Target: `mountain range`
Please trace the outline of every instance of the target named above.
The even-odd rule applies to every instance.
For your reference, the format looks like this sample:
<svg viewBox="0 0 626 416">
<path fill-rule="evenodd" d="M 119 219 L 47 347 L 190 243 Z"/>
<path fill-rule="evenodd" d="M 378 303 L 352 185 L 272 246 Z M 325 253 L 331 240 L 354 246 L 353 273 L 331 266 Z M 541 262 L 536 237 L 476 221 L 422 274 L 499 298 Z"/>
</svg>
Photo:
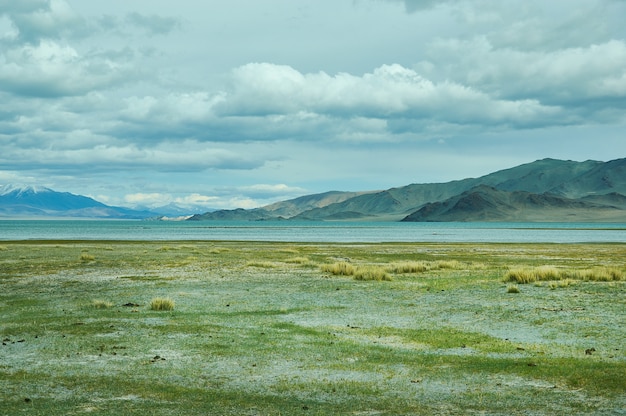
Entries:
<svg viewBox="0 0 626 416">
<path fill-rule="evenodd" d="M 58 192 L 48 188 L 31 186 L 21 187 L 6 185 L 0 187 L 0 217 L 42 217 L 87 218 L 134 219 L 142 219 L 155 216 L 154 212 L 109 206 L 88 197 L 64 192 Z"/>
<path fill-rule="evenodd" d="M 253 209 L 218 210 L 194 215 L 187 219 L 194 221 L 211 220 L 250 220 L 385 221 L 496 221 L 563 222 L 626 222 L 626 158 L 605 162 L 588 160 L 583 162 L 549 159 L 544 159 L 499 171 L 477 178 L 470 178 L 443 183 L 412 184 L 380 191 L 349 192 L 335 191 L 303 196 Z M 0 217 L 64 217 L 127 219 L 161 218 L 165 215 L 182 215 L 177 207 L 168 206 L 161 209 L 147 210 L 108 206 L 91 198 L 41 187 L 18 187 L 6 185 L 0 187 Z"/>
<path fill-rule="evenodd" d="M 189 220 L 275 220 L 280 219 L 307 220 L 432 221 L 521 221 L 606 222 L 626 222 L 626 158 L 605 162 L 588 160 L 581 162 L 552 159 L 544 159 L 499 171 L 477 178 L 470 178 L 443 183 L 414 184 L 380 191 L 360 192 L 330 192 L 302 197 L 250 210 L 221 210 L 193 216 Z"/>
</svg>

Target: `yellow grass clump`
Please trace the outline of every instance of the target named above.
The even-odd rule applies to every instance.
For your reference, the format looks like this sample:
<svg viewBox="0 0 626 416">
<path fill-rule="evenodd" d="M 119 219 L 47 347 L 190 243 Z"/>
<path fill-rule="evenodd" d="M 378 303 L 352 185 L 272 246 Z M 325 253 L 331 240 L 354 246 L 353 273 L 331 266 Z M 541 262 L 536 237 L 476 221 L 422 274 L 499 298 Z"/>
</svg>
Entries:
<svg viewBox="0 0 626 416">
<path fill-rule="evenodd" d="M 625 279 L 625 276 L 623 271 L 619 269 L 611 267 L 594 267 L 596 268 L 574 271 L 568 277 L 578 280 L 589 281 L 602 281 L 606 282 L 611 281 L 621 281 Z"/>
<path fill-rule="evenodd" d="M 355 267 L 351 264 L 347 262 L 338 262 L 331 264 L 324 264 L 320 266 L 323 272 L 331 273 L 333 275 L 337 275 L 350 276 L 354 275 Z"/>
<path fill-rule="evenodd" d="M 507 288 L 507 293 L 520 293 L 520 291 L 517 285 L 509 285 Z"/>
<path fill-rule="evenodd" d="M 80 254 L 80 261 L 85 262 L 95 261 L 95 256 L 84 252 Z"/>
<path fill-rule="evenodd" d="M 459 269 L 462 267 L 462 263 L 456 260 L 440 260 L 436 262 L 435 261 L 436 267 L 436 268 L 441 269 Z"/>
<path fill-rule="evenodd" d="M 391 281 L 392 279 L 390 275 L 382 268 L 377 266 L 365 266 L 356 268 L 354 275 L 354 280 L 369 281 Z"/>
<path fill-rule="evenodd" d="M 273 268 L 277 267 L 277 264 L 269 261 L 250 261 L 246 263 L 246 267 L 267 268 Z"/>
<path fill-rule="evenodd" d="M 305 265 L 310 263 L 310 259 L 308 257 L 304 257 L 298 256 L 300 257 L 295 257 L 285 260 L 286 263 L 294 264 L 298 264 Z"/>
<path fill-rule="evenodd" d="M 166 298 L 153 298 L 150 305 L 151 310 L 160 311 L 169 311 L 174 310 L 175 304 L 175 303 L 172 299 Z"/>
<path fill-rule="evenodd" d="M 113 303 L 108 301 L 100 300 L 93 300 L 92 302 L 92 306 L 97 309 L 107 309 L 113 307 Z"/>
<path fill-rule="evenodd" d="M 524 284 L 527 283 L 531 283 L 541 281 L 560 280 L 563 272 L 553 266 L 538 266 L 540 267 L 528 268 L 515 268 L 508 271 L 505 276 L 505 281 L 511 281 Z"/>
<path fill-rule="evenodd" d="M 384 268 L 377 266 L 358 266 L 356 267 L 347 262 L 339 262 L 331 264 L 325 264 L 320 266 L 321 270 L 325 272 L 330 273 L 333 275 L 352 276 L 356 280 L 369 281 L 373 280 L 378 281 L 391 281 L 392 279 L 388 272 Z"/>
<path fill-rule="evenodd" d="M 401 274 L 406 273 L 419 273 L 433 270 L 444 269 L 462 269 L 464 264 L 457 260 L 439 260 L 437 261 L 405 261 L 391 264 L 388 268 L 388 272 Z"/>
<path fill-rule="evenodd" d="M 405 261 L 407 262 L 402 262 L 391 264 L 388 270 L 393 273 L 419 273 L 431 270 L 432 266 L 430 262 L 420 261 Z"/>
<path fill-rule="evenodd" d="M 622 270 L 611 267 L 596 267 L 589 269 L 578 270 L 572 269 L 560 269 L 554 266 L 540 266 L 532 268 L 517 268 L 511 269 L 505 274 L 504 281 L 523 283 L 530 283 L 544 281 L 576 280 L 589 281 L 619 281 L 624 280 L 624 274 Z"/>
</svg>

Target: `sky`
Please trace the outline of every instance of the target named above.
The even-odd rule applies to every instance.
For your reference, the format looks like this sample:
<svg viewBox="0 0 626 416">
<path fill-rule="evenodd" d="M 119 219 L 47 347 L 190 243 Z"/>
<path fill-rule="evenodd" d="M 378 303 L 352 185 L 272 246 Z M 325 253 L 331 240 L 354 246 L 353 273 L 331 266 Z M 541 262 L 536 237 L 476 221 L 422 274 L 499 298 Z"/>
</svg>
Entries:
<svg viewBox="0 0 626 416">
<path fill-rule="evenodd" d="M 176 0 L 0 0 L 0 185 L 35 185 L 88 196 L 111 205 L 152 208 L 174 203 L 196 213 L 212 209 L 252 208 L 304 195 L 336 190 L 361 191 L 476 177 L 546 157 L 569 160 L 612 160 L 626 156 L 626 0 Z"/>
</svg>

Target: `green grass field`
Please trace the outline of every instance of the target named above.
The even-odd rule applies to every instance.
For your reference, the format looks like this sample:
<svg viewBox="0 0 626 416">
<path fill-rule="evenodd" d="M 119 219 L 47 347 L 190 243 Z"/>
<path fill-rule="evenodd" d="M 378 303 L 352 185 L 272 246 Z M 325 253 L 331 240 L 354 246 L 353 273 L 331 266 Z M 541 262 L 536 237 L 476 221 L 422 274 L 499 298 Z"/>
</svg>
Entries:
<svg viewBox="0 0 626 416">
<path fill-rule="evenodd" d="M 459 414 L 553 415 L 624 414 L 626 403 L 626 244 L 421 244 L 415 243 L 343 244 L 227 242 L 145 242 L 35 241 L 0 243 L 0 415 L 140 414 L 145 415 L 364 415 Z"/>
</svg>

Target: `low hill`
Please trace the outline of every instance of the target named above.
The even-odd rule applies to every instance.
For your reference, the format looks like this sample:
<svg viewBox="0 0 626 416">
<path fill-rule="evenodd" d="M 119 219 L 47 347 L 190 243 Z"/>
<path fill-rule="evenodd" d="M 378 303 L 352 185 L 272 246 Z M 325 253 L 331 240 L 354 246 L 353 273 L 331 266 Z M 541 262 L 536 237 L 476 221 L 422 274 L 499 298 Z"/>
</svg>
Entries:
<svg viewBox="0 0 626 416">
<path fill-rule="evenodd" d="M 376 191 L 364 192 L 352 192 L 330 191 L 324 193 L 308 195 L 285 201 L 274 203 L 261 208 L 265 211 L 269 212 L 274 216 L 278 216 L 286 218 L 294 217 L 304 211 L 317 209 L 326 207 L 333 204 L 340 203 L 358 196 L 373 193 Z"/>
<path fill-rule="evenodd" d="M 272 215 L 267 211 L 260 209 L 247 210 L 240 208 L 236 209 L 230 210 L 219 210 L 191 216 L 187 221 L 200 221 L 207 220 L 222 221 L 229 220 L 252 221 L 276 219 L 280 219 Z"/>
<path fill-rule="evenodd" d="M 333 204 L 342 202 L 369 192 L 352 192 L 330 191 L 324 193 L 308 195 L 289 200 L 274 203 L 261 208 L 246 210 L 243 209 L 221 210 L 194 215 L 189 220 L 195 221 L 206 220 L 264 220 L 293 219 L 300 213 L 304 211 L 319 209 Z"/>
</svg>

